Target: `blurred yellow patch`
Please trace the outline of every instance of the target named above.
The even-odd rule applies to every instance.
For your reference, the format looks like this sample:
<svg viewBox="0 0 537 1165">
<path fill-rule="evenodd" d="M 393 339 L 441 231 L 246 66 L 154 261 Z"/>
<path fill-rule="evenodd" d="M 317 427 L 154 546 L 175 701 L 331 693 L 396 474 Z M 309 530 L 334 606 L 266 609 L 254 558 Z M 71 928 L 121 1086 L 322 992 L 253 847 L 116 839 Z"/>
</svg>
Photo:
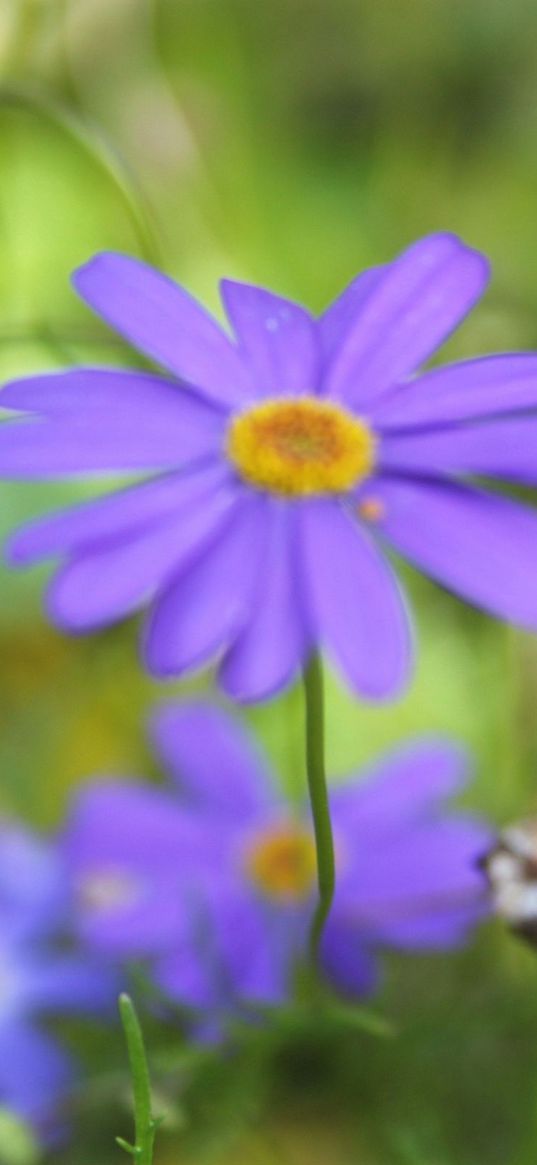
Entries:
<svg viewBox="0 0 537 1165">
<path fill-rule="evenodd" d="M 314 885 L 316 868 L 316 858 L 314 842 L 310 835 L 299 826 L 285 825 L 262 833 L 255 840 L 249 850 L 247 857 L 247 870 L 249 875 L 266 896 L 285 902 L 298 902 L 308 897 Z"/>
<path fill-rule="evenodd" d="M 308 397 L 266 401 L 235 417 L 228 432 L 227 455 L 243 478 L 256 487 L 289 497 L 345 492 L 371 473 L 375 458 L 375 438 L 367 424 L 337 404 Z"/>
</svg>

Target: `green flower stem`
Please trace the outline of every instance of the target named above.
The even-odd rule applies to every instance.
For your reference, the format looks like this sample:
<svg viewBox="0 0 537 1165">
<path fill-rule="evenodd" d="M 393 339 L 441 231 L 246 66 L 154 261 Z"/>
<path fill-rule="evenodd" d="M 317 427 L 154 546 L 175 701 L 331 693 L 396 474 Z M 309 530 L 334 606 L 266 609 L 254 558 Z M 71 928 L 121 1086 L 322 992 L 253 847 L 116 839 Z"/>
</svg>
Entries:
<svg viewBox="0 0 537 1165">
<path fill-rule="evenodd" d="M 133 1146 L 121 1138 L 116 1138 L 118 1144 L 132 1155 L 137 1165 L 152 1165 L 154 1137 L 159 1121 L 151 1115 L 151 1095 L 150 1080 L 142 1031 L 131 997 L 123 993 L 119 999 L 119 1009 L 126 1040 L 132 1081 L 134 1108 L 135 1134 L 135 1142 Z"/>
<path fill-rule="evenodd" d="M 324 701 L 322 667 L 320 656 L 313 654 L 303 672 L 305 703 L 306 764 L 309 793 L 313 819 L 317 860 L 317 871 L 319 898 L 312 922 L 309 941 L 311 959 L 317 964 L 324 927 L 330 911 L 335 889 L 335 868 L 334 849 L 325 768 L 324 745 Z"/>
</svg>

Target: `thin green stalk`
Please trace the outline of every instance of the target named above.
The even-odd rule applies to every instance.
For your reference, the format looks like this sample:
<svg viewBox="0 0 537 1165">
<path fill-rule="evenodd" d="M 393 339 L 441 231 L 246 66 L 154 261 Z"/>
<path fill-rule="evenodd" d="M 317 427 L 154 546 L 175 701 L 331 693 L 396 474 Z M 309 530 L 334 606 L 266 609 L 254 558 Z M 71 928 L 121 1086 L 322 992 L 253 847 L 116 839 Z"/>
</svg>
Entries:
<svg viewBox="0 0 537 1165">
<path fill-rule="evenodd" d="M 33 50 L 42 28 L 43 12 L 42 6 L 36 3 L 36 0 L 18 0 L 12 5 L 14 20 L 14 25 L 11 37 L 7 44 L 7 52 L 4 64 L 4 75 L 19 74 L 32 65 Z"/>
<path fill-rule="evenodd" d="M 160 1122 L 151 1115 L 151 1088 L 143 1035 L 133 1002 L 128 994 L 122 994 L 119 999 L 119 1009 L 126 1040 L 132 1081 L 134 1108 L 135 1134 L 135 1144 L 131 1145 L 122 1138 L 116 1138 L 118 1144 L 133 1157 L 137 1165 L 152 1165 L 155 1132 Z"/>
<path fill-rule="evenodd" d="M 309 941 L 310 954 L 313 961 L 318 961 L 323 930 L 329 914 L 335 890 L 335 858 L 325 769 L 324 722 L 324 700 L 322 666 L 319 655 L 313 654 L 303 672 L 305 703 L 306 761 L 308 786 L 313 819 L 317 860 L 317 871 L 319 898 L 312 922 Z"/>
<path fill-rule="evenodd" d="M 152 213 L 135 176 L 126 162 L 98 124 L 93 122 L 85 115 L 65 104 L 53 94 L 41 87 L 29 83 L 0 86 L 0 108 L 10 108 L 28 111 L 62 131 L 83 151 L 108 179 L 122 200 L 129 217 L 143 257 L 155 266 L 162 266 L 161 248 Z"/>
</svg>

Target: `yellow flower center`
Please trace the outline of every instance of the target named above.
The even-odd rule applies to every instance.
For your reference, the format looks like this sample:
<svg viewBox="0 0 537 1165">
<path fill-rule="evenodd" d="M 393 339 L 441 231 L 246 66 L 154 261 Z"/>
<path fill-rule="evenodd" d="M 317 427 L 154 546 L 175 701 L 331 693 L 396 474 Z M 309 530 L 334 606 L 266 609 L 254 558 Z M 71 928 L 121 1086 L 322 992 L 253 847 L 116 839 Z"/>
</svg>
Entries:
<svg viewBox="0 0 537 1165">
<path fill-rule="evenodd" d="M 247 853 L 246 862 L 247 873 L 261 891 L 269 898 L 288 903 L 298 902 L 307 898 L 314 886 L 316 871 L 316 858 L 315 847 L 312 837 L 304 830 L 299 827 L 288 825 L 267 830 L 258 836 L 251 845 Z"/>
<path fill-rule="evenodd" d="M 371 473 L 375 462 L 375 437 L 368 425 L 337 404 L 307 396 L 265 401 L 236 416 L 228 428 L 226 454 L 243 479 L 258 488 L 289 497 L 346 492 Z"/>
</svg>

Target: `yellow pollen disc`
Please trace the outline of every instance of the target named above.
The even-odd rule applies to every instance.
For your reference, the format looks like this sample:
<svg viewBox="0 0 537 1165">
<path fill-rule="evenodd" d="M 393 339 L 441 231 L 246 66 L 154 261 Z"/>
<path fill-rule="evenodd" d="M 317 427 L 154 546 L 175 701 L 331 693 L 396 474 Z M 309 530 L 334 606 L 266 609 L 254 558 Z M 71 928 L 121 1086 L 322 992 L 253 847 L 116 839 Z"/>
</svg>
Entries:
<svg viewBox="0 0 537 1165">
<path fill-rule="evenodd" d="M 297 827 L 285 826 L 267 831 L 257 837 L 247 853 L 246 865 L 249 876 L 267 897 L 283 902 L 298 902 L 308 897 L 315 883 L 316 869 L 316 856 L 314 841 L 307 832 Z"/>
<path fill-rule="evenodd" d="M 375 462 L 375 437 L 368 425 L 337 404 L 307 396 L 268 400 L 233 418 L 228 430 L 226 449 L 227 455 L 242 478 L 257 488 L 288 497 L 338 493 L 346 492 L 371 473 Z"/>
</svg>

